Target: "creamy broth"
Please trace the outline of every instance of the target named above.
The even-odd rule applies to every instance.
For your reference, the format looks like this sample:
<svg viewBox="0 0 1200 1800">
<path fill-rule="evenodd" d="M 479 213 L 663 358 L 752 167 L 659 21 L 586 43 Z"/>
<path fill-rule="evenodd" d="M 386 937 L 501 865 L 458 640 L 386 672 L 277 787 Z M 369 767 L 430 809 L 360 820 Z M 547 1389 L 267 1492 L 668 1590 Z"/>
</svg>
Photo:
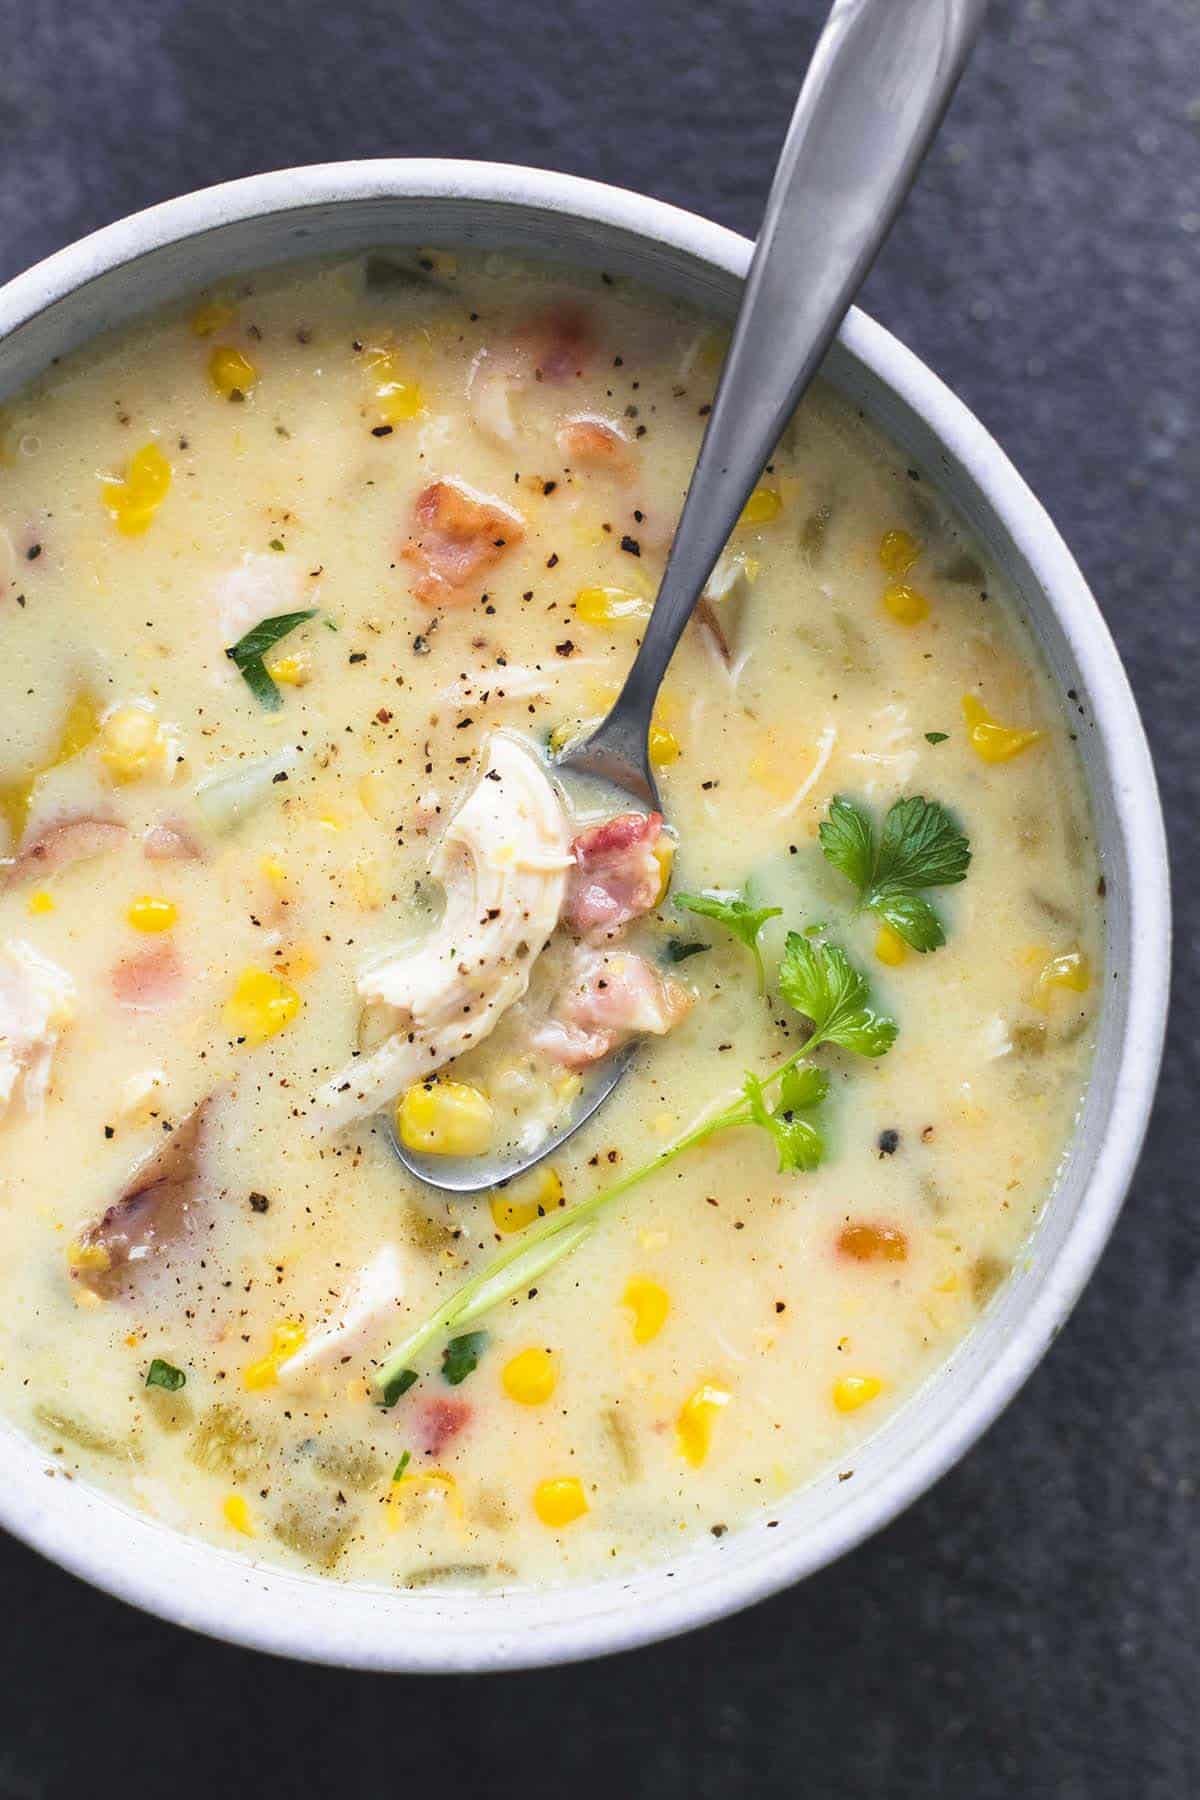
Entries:
<svg viewBox="0 0 1200 1800">
<path fill-rule="evenodd" d="M 539 754 L 603 711 L 617 690 L 666 555 L 719 367 L 722 337 L 701 319 L 626 284 L 488 258 L 395 252 L 240 281 L 70 359 L 5 406 L 0 470 L 0 799 L 10 840 L 0 908 L 0 1406 L 64 1468 L 177 1528 L 286 1565 L 384 1583 L 545 1581 L 629 1567 L 756 1516 L 859 1444 L 949 1354 L 1020 1254 L 1065 1152 L 1088 1070 L 1103 954 L 1097 859 L 1069 722 L 1003 585 L 930 486 L 832 392 L 817 388 L 788 430 L 666 679 L 652 745 L 668 828 L 651 845 L 674 893 L 736 889 L 783 913 L 763 928 L 767 999 L 747 947 L 663 894 L 587 955 L 613 954 L 678 1002 L 606 1106 L 535 1178 L 450 1205 L 406 1175 L 360 1082 L 383 1032 L 358 983 L 437 937 L 437 846 L 497 754 L 544 783 Z M 900 1032 L 886 1056 L 817 1051 L 830 1080 L 820 1168 L 781 1174 L 769 1134 L 749 1126 L 717 1135 L 605 1209 L 585 1243 L 478 1322 L 477 1365 L 451 1386 L 438 1336 L 412 1359 L 419 1380 L 385 1410 L 370 1380 L 416 1322 L 535 1221 L 633 1169 L 804 1041 L 775 984 L 787 928 L 841 943 Z M 923 955 L 886 930 L 822 854 L 817 831 L 840 793 L 880 820 L 901 795 L 936 799 L 971 839 L 967 879 L 931 892 L 947 942 Z M 560 926 L 491 1031 L 442 1072 L 480 1106 L 493 1139 L 534 1141 L 579 1080 L 573 1061 L 529 1055 L 585 934 Z M 595 803 L 556 801 L 538 881 L 554 927 Z M 310 611 L 244 675 L 226 652 L 264 618 Z"/>
</svg>

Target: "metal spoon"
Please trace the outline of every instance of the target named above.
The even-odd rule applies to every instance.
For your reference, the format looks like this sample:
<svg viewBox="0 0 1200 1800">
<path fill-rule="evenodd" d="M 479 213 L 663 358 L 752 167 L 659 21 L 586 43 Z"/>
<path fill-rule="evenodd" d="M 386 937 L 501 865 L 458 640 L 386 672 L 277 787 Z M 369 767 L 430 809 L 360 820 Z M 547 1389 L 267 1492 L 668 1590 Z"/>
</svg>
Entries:
<svg viewBox="0 0 1200 1800">
<path fill-rule="evenodd" d="M 642 642 L 621 692 L 606 717 L 587 739 L 568 747 L 555 764 L 559 771 L 604 781 L 617 791 L 613 802 L 658 807 L 659 798 L 647 747 L 653 706 L 673 652 L 739 516 L 897 214 L 981 26 L 987 0 L 835 0 L 806 75 L 778 164 L 729 349 L 666 568 Z M 435 1187 L 462 1194 L 485 1190 L 540 1162 L 589 1118 L 621 1079 L 632 1054 L 629 1048 L 602 1063 L 566 1120 L 533 1152 L 498 1158 L 436 1158 L 413 1155 L 396 1143 L 397 1154 L 415 1175 Z"/>
</svg>

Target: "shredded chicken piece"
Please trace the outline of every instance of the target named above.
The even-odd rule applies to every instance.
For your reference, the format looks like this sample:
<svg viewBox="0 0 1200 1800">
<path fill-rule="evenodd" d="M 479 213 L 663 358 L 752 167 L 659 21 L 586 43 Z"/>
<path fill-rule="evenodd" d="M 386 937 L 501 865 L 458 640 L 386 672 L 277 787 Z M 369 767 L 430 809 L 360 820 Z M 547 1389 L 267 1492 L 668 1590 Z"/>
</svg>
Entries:
<svg viewBox="0 0 1200 1800">
<path fill-rule="evenodd" d="M 182 821 L 164 818 L 146 831 L 143 840 L 143 853 L 148 861 L 175 861 L 198 860 L 203 857 L 203 849 L 194 835 Z"/>
<path fill-rule="evenodd" d="M 314 1379 L 337 1371 L 354 1353 L 363 1348 L 375 1331 L 388 1327 L 405 1294 L 406 1272 L 401 1253 L 394 1244 L 384 1243 L 358 1271 L 328 1319 L 307 1337 L 302 1347 L 278 1366 L 279 1383 L 295 1389 L 309 1385 Z"/>
<path fill-rule="evenodd" d="M 204 1133 L 212 1098 L 207 1096 L 180 1123 L 165 1142 L 136 1168 L 120 1198 L 78 1236 L 83 1250 L 98 1253 L 94 1258 L 81 1258 L 72 1269 L 73 1278 L 105 1300 L 129 1292 L 139 1269 L 157 1256 L 163 1247 L 187 1235 L 203 1197 L 201 1176 Z"/>
<path fill-rule="evenodd" d="M 7 940 L 0 949 L 0 1119 L 8 1112 L 19 1087 L 27 1112 L 38 1112 L 45 1101 L 54 1056 L 62 1031 L 74 1018 L 76 993 L 74 981 L 65 971 L 21 940 Z"/>
<path fill-rule="evenodd" d="M 489 739 L 482 776 L 447 827 L 431 859 L 430 874 L 446 888 L 446 908 L 441 924 L 426 941 L 361 974 L 357 984 L 360 999 L 388 1023 L 390 1034 L 379 1047 L 346 1068 L 316 1095 L 322 1124 L 335 1127 L 376 1111 L 408 1086 L 484 1040 L 511 1005 L 526 993 L 532 966 L 558 924 L 572 862 L 563 807 L 554 786 L 534 756 L 514 739 L 497 732 Z"/>
<path fill-rule="evenodd" d="M 222 651 L 234 644 L 264 619 L 302 610 L 313 604 L 312 591 L 303 562 L 289 554 L 245 552 L 238 563 L 220 573 L 210 590 L 209 603 L 215 612 Z"/>
<path fill-rule="evenodd" d="M 518 352 L 496 352 L 482 347 L 471 361 L 466 388 L 467 400 L 474 420 L 480 431 L 497 443 L 508 446 L 516 441 L 516 428 L 511 405 L 513 391 L 532 376 L 532 368 L 528 357 Z"/>
</svg>

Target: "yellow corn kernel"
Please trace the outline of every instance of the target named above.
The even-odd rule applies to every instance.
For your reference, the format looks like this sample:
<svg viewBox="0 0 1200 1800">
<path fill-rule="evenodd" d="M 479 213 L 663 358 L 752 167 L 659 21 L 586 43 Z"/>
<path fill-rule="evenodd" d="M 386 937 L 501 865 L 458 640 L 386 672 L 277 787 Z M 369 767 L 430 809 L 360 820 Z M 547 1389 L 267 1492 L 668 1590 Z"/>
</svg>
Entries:
<svg viewBox="0 0 1200 1800">
<path fill-rule="evenodd" d="M 665 1324 L 670 1308 L 669 1295 L 660 1284 L 648 1278 L 634 1276 L 627 1284 L 622 1299 L 622 1306 L 632 1314 L 634 1341 L 639 1344 L 648 1343 L 657 1336 Z"/>
<path fill-rule="evenodd" d="M 636 624 L 649 616 L 651 604 L 648 598 L 618 586 L 591 586 L 580 589 L 575 598 L 575 613 L 582 623 L 597 626 Z"/>
<path fill-rule="evenodd" d="M 193 314 L 190 321 L 190 329 L 195 336 L 202 337 L 211 336 L 231 323 L 235 316 L 235 308 L 226 301 L 215 298 L 201 304 Z"/>
<path fill-rule="evenodd" d="M 298 655 L 285 655 L 267 664 L 267 672 L 276 683 L 287 686 L 299 687 L 308 684 L 312 674 L 311 665 L 305 657 Z"/>
<path fill-rule="evenodd" d="M 548 738 L 548 748 L 552 756 L 557 756 L 581 733 L 582 723 L 577 720 L 563 723 L 553 728 Z"/>
<path fill-rule="evenodd" d="M 242 352 L 234 347 L 225 345 L 214 348 L 209 359 L 208 370 L 210 381 L 217 393 L 226 399 L 243 398 L 254 389 L 258 379 L 257 369 Z"/>
<path fill-rule="evenodd" d="M 675 849 L 674 842 L 660 838 L 652 852 L 661 872 L 660 885 L 654 906 L 661 906 L 666 898 L 670 887 Z"/>
<path fill-rule="evenodd" d="M 424 1496 L 440 1498 L 457 1521 L 462 1519 L 463 1511 L 462 1497 L 457 1482 L 452 1474 L 440 1469 L 405 1474 L 391 1481 L 388 1497 L 388 1530 L 394 1532 L 399 1528 L 407 1501 L 411 1498 Z"/>
<path fill-rule="evenodd" d="M 30 777 L 16 782 L 3 784 L 0 788 L 0 810 L 3 814 L 7 827 L 11 846 L 15 850 L 24 834 L 31 807 L 36 777 Z"/>
<path fill-rule="evenodd" d="M 178 908 L 174 903 L 164 898 L 148 895 L 143 895 L 134 900 L 127 911 L 127 923 L 136 930 L 146 933 L 158 933 L 171 929 L 178 921 Z"/>
<path fill-rule="evenodd" d="M 517 1403 L 528 1406 L 537 1406 L 545 1403 L 552 1395 L 557 1385 L 558 1371 L 555 1358 L 547 1349 L 532 1347 L 516 1354 L 503 1368 L 501 1380 L 506 1394 Z"/>
<path fill-rule="evenodd" d="M 574 1477 L 559 1477 L 540 1482 L 534 1491 L 533 1502 L 536 1515 L 543 1524 L 552 1529 L 560 1529 L 586 1514 L 589 1508 L 581 1481 Z"/>
<path fill-rule="evenodd" d="M 129 460 L 123 478 L 102 477 L 102 502 L 122 535 L 139 535 L 147 529 L 170 489 L 173 468 L 157 445 L 151 441 L 137 450 Z"/>
<path fill-rule="evenodd" d="M 278 857 L 273 855 L 267 855 L 261 859 L 260 868 L 263 875 L 273 888 L 281 892 L 285 889 L 288 883 L 287 873 L 284 865 Z"/>
<path fill-rule="evenodd" d="M 94 742 L 101 730 L 101 716 L 95 700 L 86 691 L 75 695 L 68 710 L 50 766 L 58 767 L 75 758 Z"/>
<path fill-rule="evenodd" d="M 68 1246 L 67 1255 L 68 1266 L 73 1269 L 103 1272 L 109 1269 L 111 1260 L 107 1251 L 101 1245 L 85 1245 L 75 1241 Z"/>
<path fill-rule="evenodd" d="M 433 1155 L 466 1156 L 483 1154 L 491 1145 L 493 1128 L 493 1109 L 486 1095 L 479 1089 L 466 1084 L 449 1081 L 432 1080 L 410 1086 L 396 1105 L 396 1125 L 401 1142 L 407 1149 Z"/>
<path fill-rule="evenodd" d="M 885 923 L 880 926 L 875 940 L 874 951 L 876 958 L 885 965 L 894 967 L 904 963 L 908 954 L 908 945 L 892 927 Z"/>
<path fill-rule="evenodd" d="M 277 1384 L 279 1366 L 302 1348 L 306 1335 L 305 1329 L 299 1322 L 285 1319 L 273 1328 L 271 1346 L 266 1355 L 246 1367 L 243 1373 L 243 1384 L 249 1390 L 258 1390 Z"/>
<path fill-rule="evenodd" d="M 257 1046 L 279 1033 L 296 1017 L 301 1005 L 301 998 L 295 990 L 275 973 L 249 966 L 239 975 L 232 994 L 225 1004 L 223 1015 L 225 1027 L 236 1038 Z"/>
<path fill-rule="evenodd" d="M 738 527 L 762 525 L 773 521 L 782 511 L 782 502 L 780 494 L 773 489 L 761 486 L 754 489 L 750 495 L 737 521 Z"/>
<path fill-rule="evenodd" d="M 47 914 L 55 910 L 55 902 L 51 893 L 44 889 L 37 889 L 30 894 L 26 904 L 28 913 L 35 916 Z"/>
<path fill-rule="evenodd" d="M 702 1383 L 684 1402 L 677 1419 L 677 1442 L 680 1453 L 688 1463 L 695 1467 L 701 1466 L 706 1460 L 710 1450 L 714 1424 L 719 1413 L 729 1402 L 732 1394 L 717 1383 Z"/>
<path fill-rule="evenodd" d="M 929 615 L 930 608 L 927 599 L 917 590 L 905 583 L 893 583 L 885 589 L 882 600 L 883 607 L 897 623 L 910 627 L 920 623 Z"/>
<path fill-rule="evenodd" d="M 883 1382 L 874 1376 L 846 1375 L 835 1380 L 832 1390 L 833 1403 L 838 1412 L 849 1413 L 857 1410 L 877 1397 L 882 1390 Z"/>
<path fill-rule="evenodd" d="M 878 556 L 880 564 L 887 573 L 897 578 L 904 576 L 921 555 L 922 546 L 911 534 L 902 529 L 893 529 L 884 533 L 879 545 Z"/>
<path fill-rule="evenodd" d="M 1081 994 L 1087 992 L 1091 984 L 1091 970 L 1089 960 L 1080 950 L 1056 956 L 1046 962 L 1039 974 L 1032 1003 L 1044 1011 L 1049 1010 L 1054 989 L 1064 989 Z"/>
<path fill-rule="evenodd" d="M 133 782 L 161 768 L 168 749 L 167 737 L 151 709 L 141 703 L 117 707 L 105 716 L 100 727 L 100 757 L 111 777 L 119 783 Z"/>
<path fill-rule="evenodd" d="M 25 830 L 36 786 L 41 775 L 74 759 L 93 743 L 100 731 L 100 713 L 94 698 L 85 690 L 77 693 L 68 707 L 55 748 L 46 762 L 19 781 L 0 785 L 0 812 L 7 822 L 13 845 L 17 845 Z"/>
<path fill-rule="evenodd" d="M 649 759 L 653 767 L 660 768 L 675 761 L 680 755 L 680 743 L 669 727 L 658 719 L 653 717 L 649 732 Z"/>
<path fill-rule="evenodd" d="M 418 417 L 425 411 L 424 395 L 420 384 L 401 380 L 394 380 L 381 385 L 376 391 L 380 414 L 384 423 L 393 424 L 409 422 Z"/>
<path fill-rule="evenodd" d="M 991 763 L 1007 762 L 1041 740 L 1041 730 L 1021 730 L 1006 728 L 996 721 L 974 694 L 967 694 L 962 697 L 962 711 L 968 727 L 968 741 L 982 760 Z"/>
<path fill-rule="evenodd" d="M 255 1535 L 248 1504 L 244 1497 L 236 1493 L 232 1493 L 224 1500 L 222 1510 L 224 1519 L 230 1527 L 244 1536 L 251 1537 Z"/>
<path fill-rule="evenodd" d="M 378 378 L 375 396 L 381 421 L 387 425 L 409 422 L 422 414 L 425 409 L 424 397 L 419 383 L 405 379 L 397 356 L 391 351 L 380 349 L 370 353 L 367 364 Z"/>
<path fill-rule="evenodd" d="M 543 1167 L 522 1180 L 492 1194 L 489 1205 L 494 1224 L 501 1234 L 510 1234 L 524 1229 L 536 1219 L 562 1207 L 565 1198 L 562 1179 L 554 1168 Z"/>
</svg>

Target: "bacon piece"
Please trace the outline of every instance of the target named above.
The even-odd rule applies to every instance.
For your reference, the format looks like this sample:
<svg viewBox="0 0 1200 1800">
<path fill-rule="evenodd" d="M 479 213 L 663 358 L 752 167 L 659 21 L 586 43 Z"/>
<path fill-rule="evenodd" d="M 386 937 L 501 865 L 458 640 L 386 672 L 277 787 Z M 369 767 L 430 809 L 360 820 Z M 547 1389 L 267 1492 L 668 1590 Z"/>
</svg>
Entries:
<svg viewBox="0 0 1200 1800">
<path fill-rule="evenodd" d="M 602 952 L 580 950 L 554 1016 L 534 1033 L 533 1044 L 544 1055 L 571 1068 L 581 1068 L 601 1059 L 635 1034 L 665 1035 L 688 1013 L 694 1000 L 680 984 L 663 975 L 646 958 L 626 951 Z"/>
<path fill-rule="evenodd" d="M 580 414 L 567 417 L 556 433 L 556 442 L 567 466 L 604 470 L 626 478 L 632 471 L 633 463 L 632 447 L 626 436 L 615 423 L 595 414 Z"/>
<path fill-rule="evenodd" d="M 176 949 L 170 942 L 164 942 L 119 963 L 112 972 L 112 990 L 119 1004 L 134 1011 L 156 1011 L 170 1004 L 177 996 L 184 979 L 184 967 Z"/>
<path fill-rule="evenodd" d="M 184 823 L 173 819 L 164 819 L 146 831 L 143 841 L 143 852 L 148 861 L 185 861 L 202 859 L 203 851 L 201 845 Z"/>
<path fill-rule="evenodd" d="M 557 385 L 582 375 L 584 365 L 595 344 L 595 331 L 589 314 L 575 302 L 565 302 L 551 306 L 528 322 L 517 335 L 517 344 L 528 349 L 533 359 L 536 378 Z"/>
<path fill-rule="evenodd" d="M 412 1435 L 419 1449 L 428 1456 L 437 1456 L 461 1431 L 468 1422 L 472 1413 L 472 1406 L 463 1399 L 438 1396 L 428 1399 L 413 1412 Z"/>
<path fill-rule="evenodd" d="M 188 1234 L 198 1205 L 204 1130 L 212 1097 L 208 1096 L 186 1116 L 161 1146 L 139 1165 L 119 1199 L 79 1235 L 83 1249 L 104 1253 L 95 1266 L 75 1266 L 71 1276 L 103 1299 L 128 1294 L 140 1267 L 155 1257 L 162 1248 Z"/>
<path fill-rule="evenodd" d="M 115 848 L 127 835 L 125 826 L 114 819 L 85 815 L 65 818 L 46 827 L 20 851 L 19 855 L 5 869 L 1 886 L 8 888 L 33 878 L 44 878 L 81 861 L 93 858 Z"/>
<path fill-rule="evenodd" d="M 427 603 L 459 604 L 467 597 L 462 591 L 484 571 L 496 564 L 510 546 L 521 542 L 525 534 L 524 520 L 515 510 L 455 479 L 440 479 L 418 493 L 413 508 L 413 531 L 400 554 L 421 570 L 413 584 L 414 596 Z"/>
<path fill-rule="evenodd" d="M 580 832 L 573 840 L 572 853 L 575 860 L 564 913 L 565 921 L 576 934 L 594 943 L 613 939 L 626 924 L 654 909 L 663 886 L 663 870 L 655 853 L 662 832 L 663 816 L 657 812 L 646 814 L 631 812 L 614 816 Z"/>
</svg>

